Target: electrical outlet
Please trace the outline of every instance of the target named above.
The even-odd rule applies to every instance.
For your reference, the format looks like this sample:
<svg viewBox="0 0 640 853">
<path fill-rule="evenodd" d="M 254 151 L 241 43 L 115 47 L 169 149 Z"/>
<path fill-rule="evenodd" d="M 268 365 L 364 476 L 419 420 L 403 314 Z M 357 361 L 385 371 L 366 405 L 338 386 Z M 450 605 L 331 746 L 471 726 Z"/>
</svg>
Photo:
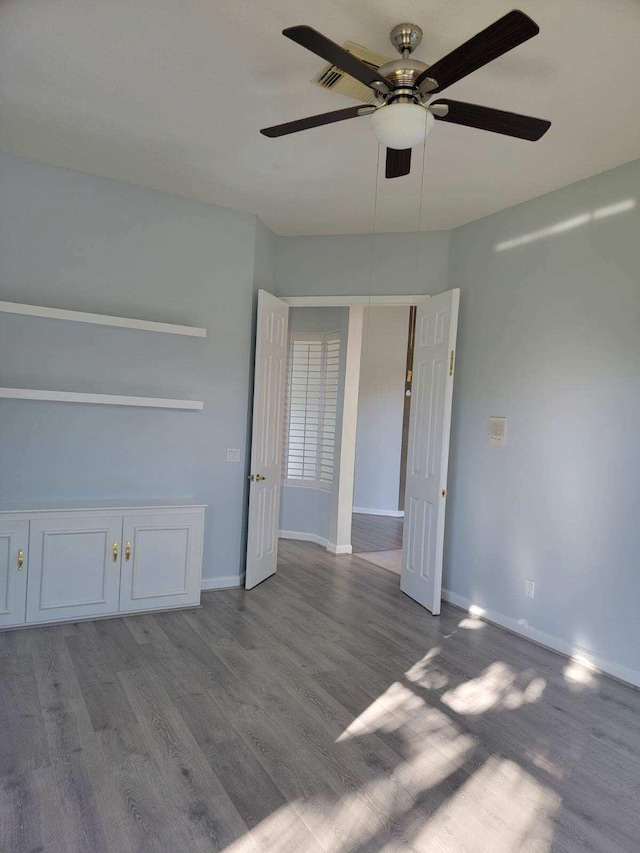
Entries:
<svg viewBox="0 0 640 853">
<path fill-rule="evenodd" d="M 232 463 L 240 463 L 240 453 L 241 453 L 240 449 L 227 449 L 226 454 L 226 461 Z"/>
<path fill-rule="evenodd" d="M 533 599 L 535 591 L 535 582 L 531 580 L 525 580 L 525 591 L 526 597 Z"/>
</svg>

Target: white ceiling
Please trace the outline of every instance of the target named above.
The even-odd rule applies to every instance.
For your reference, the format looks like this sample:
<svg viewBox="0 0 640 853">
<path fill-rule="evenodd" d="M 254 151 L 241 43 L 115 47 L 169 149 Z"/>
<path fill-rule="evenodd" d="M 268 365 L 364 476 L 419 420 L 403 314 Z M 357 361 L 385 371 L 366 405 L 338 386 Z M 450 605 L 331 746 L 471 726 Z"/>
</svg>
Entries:
<svg viewBox="0 0 640 853">
<path fill-rule="evenodd" d="M 431 63 L 508 11 L 517 0 L 271 0 L 0 0 L 0 151 L 258 214 L 278 234 L 357 233 L 371 230 L 377 185 L 376 231 L 414 230 L 418 223 L 422 177 L 422 153 L 415 150 L 413 175 L 404 179 L 376 181 L 377 147 L 366 117 L 271 141 L 261 136 L 258 128 L 355 103 L 342 96 L 319 89 L 308 82 L 324 63 L 281 35 L 283 27 L 307 23 L 341 44 L 348 39 L 393 56 L 388 31 L 404 19 L 420 24 L 426 36 L 415 56 Z M 516 4 L 539 23 L 542 34 L 447 90 L 445 96 L 551 119 L 553 127 L 538 144 L 442 123 L 436 125 L 426 146 L 421 229 L 447 229 L 640 157 L 640 2 L 636 0 L 524 0 Z"/>
</svg>

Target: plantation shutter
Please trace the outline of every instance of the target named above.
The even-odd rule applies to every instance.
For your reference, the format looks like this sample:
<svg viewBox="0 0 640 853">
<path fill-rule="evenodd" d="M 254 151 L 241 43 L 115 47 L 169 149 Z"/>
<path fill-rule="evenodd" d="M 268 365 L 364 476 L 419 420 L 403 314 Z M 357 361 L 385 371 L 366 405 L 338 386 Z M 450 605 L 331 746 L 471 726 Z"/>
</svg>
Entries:
<svg viewBox="0 0 640 853">
<path fill-rule="evenodd" d="M 290 339 L 286 403 L 284 484 L 314 488 L 330 489 L 333 482 L 339 375 L 340 340 L 338 332 L 326 334 L 302 333 L 292 333 Z"/>
<path fill-rule="evenodd" d="M 330 489 L 333 483 L 334 469 L 334 456 L 335 452 L 339 373 L 340 341 L 339 333 L 335 332 L 325 336 L 324 349 L 322 427 L 319 458 L 320 462 L 318 479 L 320 487 Z"/>
</svg>

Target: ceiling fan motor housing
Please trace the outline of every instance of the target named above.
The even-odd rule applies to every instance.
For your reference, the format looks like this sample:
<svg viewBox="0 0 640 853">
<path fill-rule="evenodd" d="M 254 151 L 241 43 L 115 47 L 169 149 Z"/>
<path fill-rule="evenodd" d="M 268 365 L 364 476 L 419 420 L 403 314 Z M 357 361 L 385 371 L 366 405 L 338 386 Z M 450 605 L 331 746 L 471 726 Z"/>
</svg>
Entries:
<svg viewBox="0 0 640 853">
<path fill-rule="evenodd" d="M 418 88 L 415 81 L 428 70 L 429 65 L 419 60 L 411 58 L 413 51 L 420 45 L 423 35 L 422 29 L 417 25 L 409 23 L 402 23 L 393 28 L 390 34 L 390 40 L 401 55 L 402 59 L 392 60 L 378 69 L 380 75 L 388 81 L 391 89 L 391 94 L 385 93 L 377 93 L 378 100 L 388 103 L 420 103 L 425 104 L 428 100 L 429 86 Z"/>
<path fill-rule="evenodd" d="M 393 60 L 380 68 L 379 73 L 388 80 L 391 90 L 391 96 L 379 94 L 379 100 L 384 100 L 389 103 L 396 102 L 419 102 L 415 81 L 429 67 L 426 63 L 410 58 Z"/>
</svg>

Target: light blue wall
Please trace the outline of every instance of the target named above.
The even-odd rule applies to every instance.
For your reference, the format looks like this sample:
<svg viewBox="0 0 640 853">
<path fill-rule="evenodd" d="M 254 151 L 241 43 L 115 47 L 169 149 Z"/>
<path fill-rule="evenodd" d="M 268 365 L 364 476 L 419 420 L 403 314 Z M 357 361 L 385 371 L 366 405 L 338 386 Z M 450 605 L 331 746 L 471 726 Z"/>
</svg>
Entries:
<svg viewBox="0 0 640 853">
<path fill-rule="evenodd" d="M 402 435 L 405 395 L 405 379 L 410 309 L 402 306 L 374 306 L 365 310 L 358 404 L 356 451 L 353 504 L 354 508 L 398 512 L 401 466 Z"/>
<path fill-rule="evenodd" d="M 453 233 L 450 284 L 461 288 L 461 299 L 448 504 L 445 586 L 478 604 L 594 652 L 636 671 L 640 670 L 640 521 L 640 160 L 465 226 Z M 507 447 L 490 447 L 487 441 L 488 417 L 494 415 L 508 417 Z M 495 245 L 550 228 L 557 232 L 499 252 Z M 625 201 L 638 204 L 633 210 L 595 219 L 593 213 Z M 536 581 L 535 599 L 524 598 L 525 577 Z"/>
<path fill-rule="evenodd" d="M 0 299 L 207 327 L 207 340 L 0 314 L 0 385 L 198 399 L 205 400 L 203 413 L 0 400 L 0 499 L 147 497 L 199 497 L 208 503 L 203 574 L 208 577 L 237 575 L 242 562 L 247 418 L 250 389 L 254 286 L 272 282 L 276 239 L 250 216 L 0 154 Z M 226 464 L 225 448 L 242 448 L 242 464 Z"/>
<path fill-rule="evenodd" d="M 336 450 L 336 466 L 333 490 L 328 490 L 283 486 L 281 500 L 280 527 L 282 531 L 311 534 L 325 540 L 330 540 L 330 515 L 332 498 L 338 483 L 339 471 L 337 463 L 339 459 L 339 444 Z M 340 378 L 338 392 L 337 425 L 337 435 L 340 435 L 342 420 L 344 397 L 344 372 L 348 334 L 348 318 L 349 312 L 347 308 L 292 308 L 289 313 L 289 332 L 306 332 L 321 333 L 340 331 L 341 335 L 340 366 Z"/>
<path fill-rule="evenodd" d="M 273 292 L 275 287 L 278 239 L 263 223 L 260 219 L 256 218 L 255 223 L 256 228 L 254 254 L 254 282 L 257 288 L 261 288 Z"/>
<path fill-rule="evenodd" d="M 207 340 L 0 315 L 0 385 L 196 398 L 206 402 L 202 413 L 11 401 L 0 401 L 0 499 L 199 496 L 210 505 L 206 531 L 205 576 L 236 575 L 242 563 L 246 493 L 246 450 L 249 419 L 256 286 L 272 287 L 280 294 L 364 294 L 370 289 L 377 293 L 439 292 L 458 285 L 462 291 L 454 408 L 445 559 L 445 586 L 460 596 L 633 669 L 640 670 L 638 483 L 640 467 L 640 209 L 594 219 L 594 211 L 640 196 L 640 160 L 450 232 L 433 233 L 417 235 L 375 235 L 373 260 L 370 236 L 276 238 L 253 217 L 0 154 L 0 299 L 208 327 Z M 501 450 L 487 445 L 487 419 L 491 414 L 508 417 L 508 445 Z M 559 225 L 553 234 L 498 252 L 497 244 Z M 225 463 L 226 447 L 242 447 L 243 464 Z M 524 578 L 536 581 L 536 598 L 524 598 Z"/>
<path fill-rule="evenodd" d="M 305 237 L 281 237 L 278 242 L 276 287 L 278 295 L 345 295 L 438 293 L 447 289 L 450 236 L 448 232 L 423 232 L 419 234 L 376 234 L 372 239 L 371 235 L 356 235 Z"/>
<path fill-rule="evenodd" d="M 424 234 L 418 271 L 424 285 L 415 287 L 416 235 L 375 235 L 372 293 L 440 292 L 453 287 L 462 288 L 457 349 L 445 555 L 444 586 L 460 597 L 574 647 L 581 647 L 640 676 L 640 569 L 640 484 L 640 161 L 633 162 L 447 233 Z M 371 236 L 280 238 L 276 287 L 284 295 L 368 293 L 371 267 Z M 493 415 L 508 417 L 507 447 L 488 446 L 488 417 Z M 607 207 L 627 201 L 636 208 L 607 216 Z M 527 235 L 529 241 L 498 252 L 496 245 Z M 536 581 L 535 599 L 524 597 L 524 580 Z"/>
</svg>

